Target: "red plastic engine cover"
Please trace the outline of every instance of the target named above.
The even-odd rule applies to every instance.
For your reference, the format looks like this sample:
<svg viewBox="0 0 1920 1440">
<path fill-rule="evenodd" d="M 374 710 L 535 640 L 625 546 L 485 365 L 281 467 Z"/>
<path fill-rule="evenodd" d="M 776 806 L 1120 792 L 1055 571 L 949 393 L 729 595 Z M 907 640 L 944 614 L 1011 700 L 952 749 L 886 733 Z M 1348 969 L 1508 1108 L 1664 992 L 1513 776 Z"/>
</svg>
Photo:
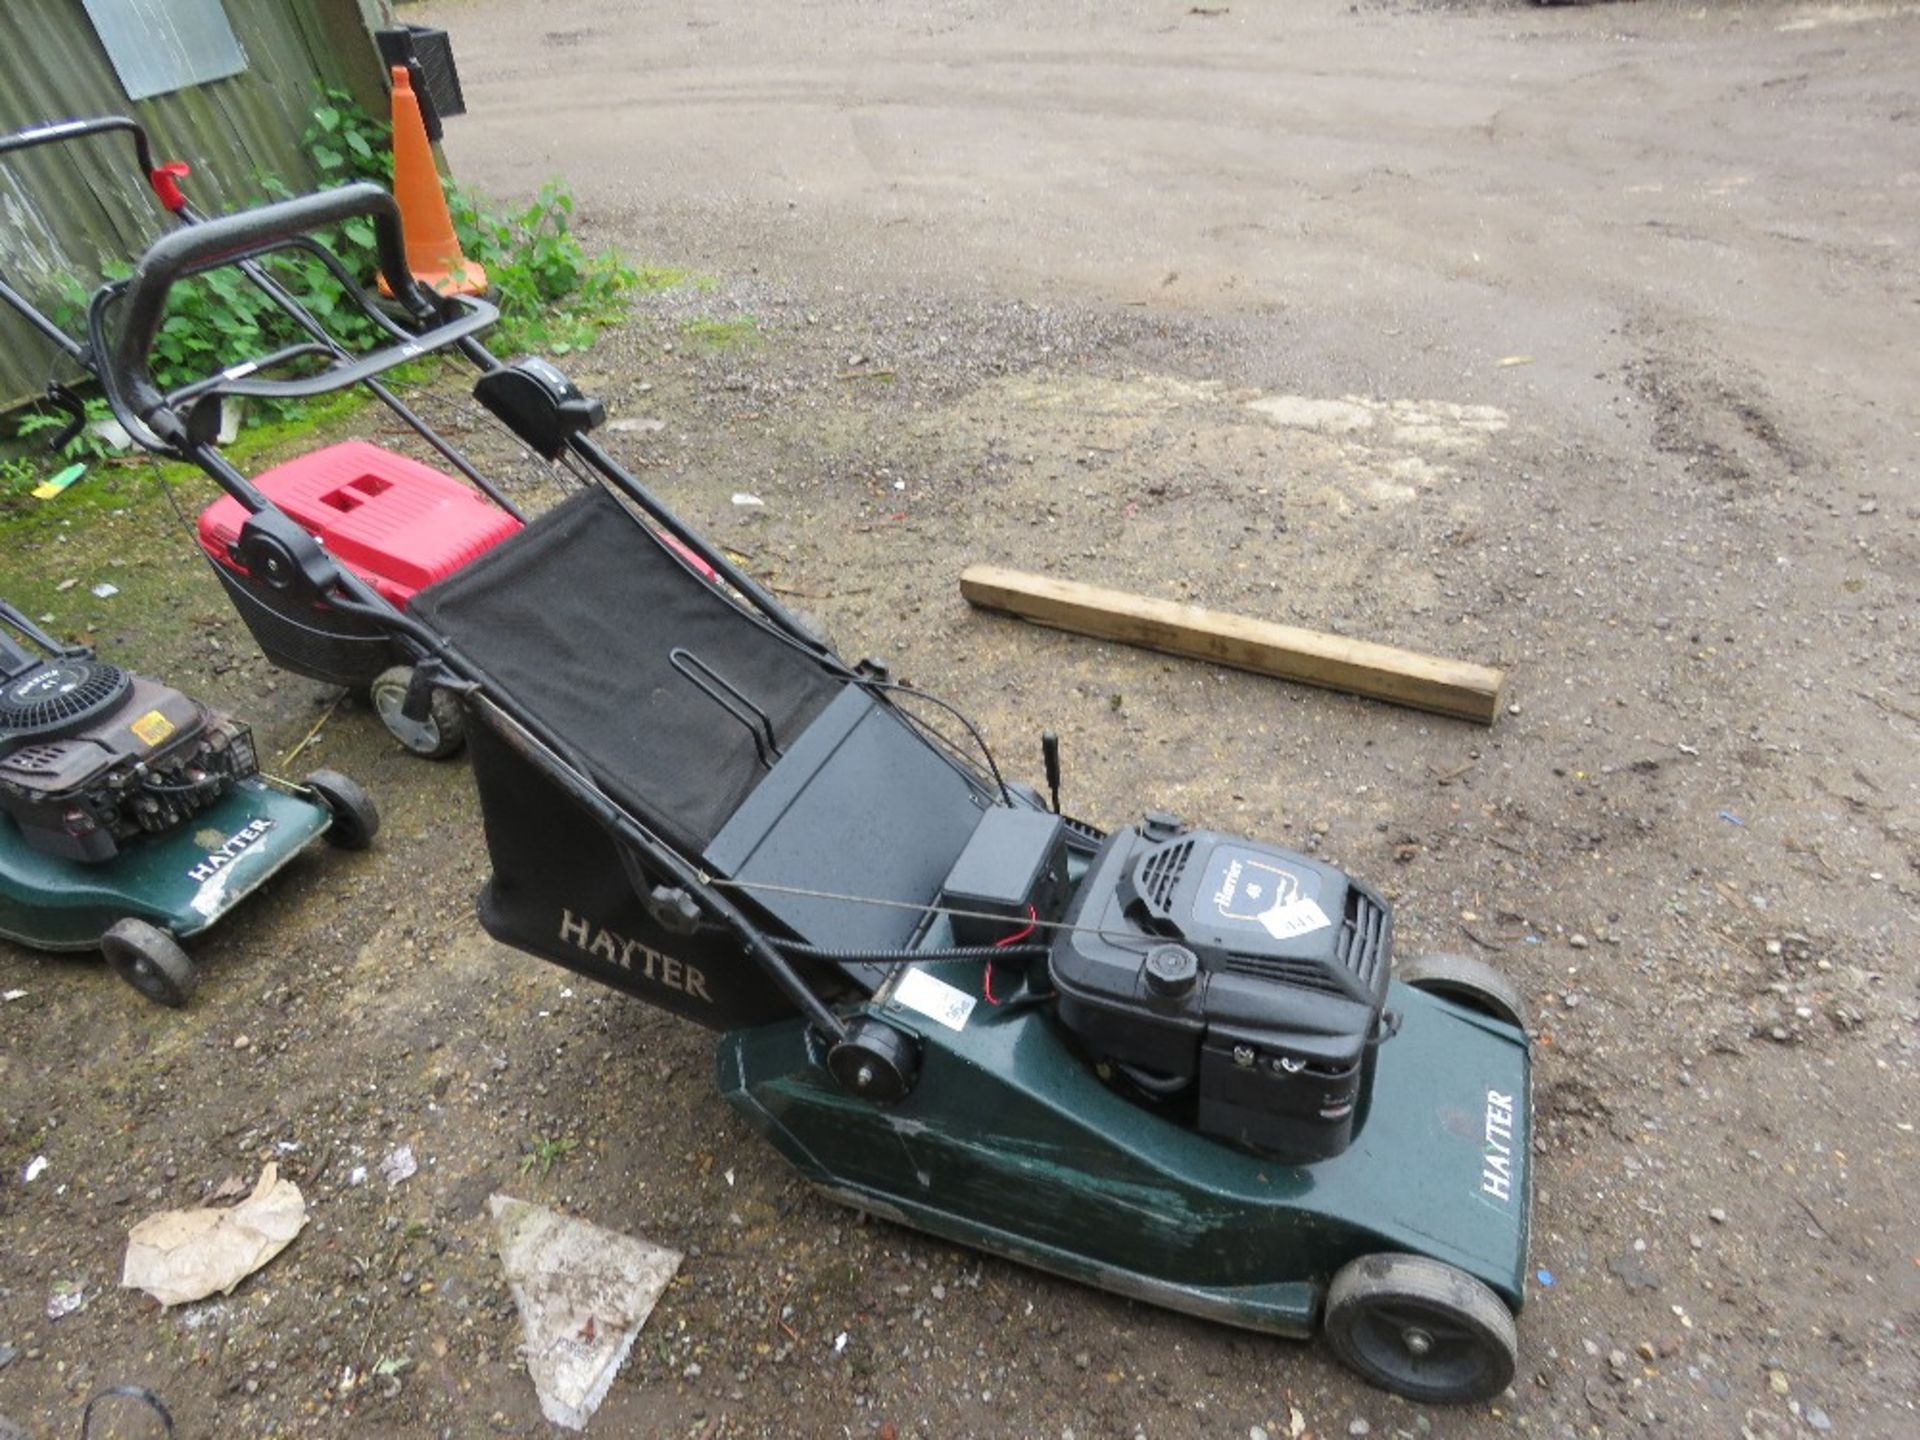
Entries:
<svg viewBox="0 0 1920 1440">
<path fill-rule="evenodd" d="M 252 483 L 281 509 L 323 542 L 330 555 L 397 606 L 404 608 L 415 593 L 468 563 L 519 529 L 521 523 L 462 483 L 430 467 L 366 441 L 346 441 L 297 458 L 261 474 Z M 198 519 L 198 543 L 218 563 L 240 574 L 229 551 L 247 517 L 244 507 L 229 495 L 209 506 Z"/>
</svg>

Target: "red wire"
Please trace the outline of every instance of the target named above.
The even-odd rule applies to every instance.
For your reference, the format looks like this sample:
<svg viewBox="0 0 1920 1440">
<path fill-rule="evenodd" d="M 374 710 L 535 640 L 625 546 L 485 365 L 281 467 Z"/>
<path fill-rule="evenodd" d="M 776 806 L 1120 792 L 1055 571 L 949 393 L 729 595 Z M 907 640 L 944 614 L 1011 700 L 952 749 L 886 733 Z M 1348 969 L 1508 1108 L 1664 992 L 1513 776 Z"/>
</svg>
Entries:
<svg viewBox="0 0 1920 1440">
<path fill-rule="evenodd" d="M 1013 945 L 1031 935 L 1037 927 L 1037 911 L 1034 906 L 1028 905 L 1028 923 L 1022 929 L 995 942 L 995 948 L 1003 948 Z M 992 989 L 992 963 L 990 959 L 986 965 L 983 978 L 983 994 L 988 1003 L 997 1007 L 1001 1003 L 994 995 Z"/>
<path fill-rule="evenodd" d="M 1027 938 L 1037 927 L 1037 909 L 1030 904 L 1027 908 L 1028 914 L 1028 922 L 1022 929 L 995 942 L 995 948 L 1005 948 Z"/>
</svg>

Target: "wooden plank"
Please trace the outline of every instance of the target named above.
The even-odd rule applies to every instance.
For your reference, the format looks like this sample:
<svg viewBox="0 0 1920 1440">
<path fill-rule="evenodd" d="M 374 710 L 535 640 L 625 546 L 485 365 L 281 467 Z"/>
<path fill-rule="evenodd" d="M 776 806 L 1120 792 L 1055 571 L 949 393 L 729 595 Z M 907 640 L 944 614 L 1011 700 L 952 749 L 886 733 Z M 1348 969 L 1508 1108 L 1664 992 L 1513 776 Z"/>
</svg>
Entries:
<svg viewBox="0 0 1920 1440">
<path fill-rule="evenodd" d="M 1491 725 L 1499 713 L 1505 676 L 1502 670 L 1383 645 L 989 565 L 967 567 L 961 578 L 961 593 L 973 605 L 1012 614 L 1052 627 L 1346 692 Z"/>
</svg>

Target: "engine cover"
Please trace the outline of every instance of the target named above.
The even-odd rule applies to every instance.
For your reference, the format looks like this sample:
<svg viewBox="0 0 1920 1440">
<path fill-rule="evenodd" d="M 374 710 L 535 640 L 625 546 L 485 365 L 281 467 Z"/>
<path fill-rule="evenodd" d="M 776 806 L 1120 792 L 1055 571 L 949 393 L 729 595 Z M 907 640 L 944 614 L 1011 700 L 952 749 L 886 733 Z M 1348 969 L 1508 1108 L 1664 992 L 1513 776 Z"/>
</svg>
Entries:
<svg viewBox="0 0 1920 1440">
<path fill-rule="evenodd" d="M 0 699 L 82 695 L 72 673 L 111 671 L 115 683 L 92 699 L 91 706 L 33 728 L 21 722 L 26 714 L 0 711 L 0 811 L 12 816 L 29 845 L 64 858 L 89 862 L 108 861 L 130 838 L 173 829 L 218 799 L 236 781 L 257 769 L 249 731 L 173 688 L 81 656 L 38 666 L 11 682 Z"/>
<path fill-rule="evenodd" d="M 1378 894 L 1338 869 L 1299 854 L 1236 837 L 1159 822 L 1113 834 L 1077 892 L 1048 958 L 1061 1021 L 1096 1059 L 1121 1067 L 1145 1094 L 1192 1107 L 1200 1131 L 1254 1150 L 1298 1161 L 1325 1158 L 1347 1147 L 1370 1069 L 1391 967 L 1391 914 Z"/>
</svg>

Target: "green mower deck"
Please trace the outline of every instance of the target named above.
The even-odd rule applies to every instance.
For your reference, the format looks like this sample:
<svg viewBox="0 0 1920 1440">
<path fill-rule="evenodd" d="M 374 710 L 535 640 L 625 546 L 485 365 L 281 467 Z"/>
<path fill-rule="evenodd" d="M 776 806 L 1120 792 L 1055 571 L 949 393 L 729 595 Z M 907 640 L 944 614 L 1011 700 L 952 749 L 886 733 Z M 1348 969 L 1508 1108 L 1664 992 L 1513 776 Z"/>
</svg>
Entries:
<svg viewBox="0 0 1920 1440">
<path fill-rule="evenodd" d="M 187 825 L 167 835 L 148 838 L 105 864 L 88 864 L 48 855 L 26 844 L 10 817 L 0 816 L 0 937 L 46 951 L 93 950 L 110 927 L 124 918 L 139 918 L 183 940 L 205 930 L 325 833 L 332 822 L 326 805 L 256 776 L 240 782 Z"/>
<path fill-rule="evenodd" d="M 1367 1107 L 1347 1152 L 1309 1167 L 1280 1164 L 1223 1146 L 1158 1117 L 1102 1084 L 1041 1013 L 975 1004 L 956 1029 L 897 1003 L 902 971 L 869 1008 L 922 1042 L 920 1081 L 906 1099 L 884 1109 L 856 1098 L 835 1083 L 807 1026 L 798 1020 L 728 1034 L 717 1062 L 721 1093 L 809 1180 L 835 1200 L 905 1225 L 1137 1299 L 1253 1330 L 1299 1336 L 1313 1333 L 1329 1279 L 1348 1260 L 1383 1253 L 1429 1256 L 1480 1280 L 1516 1313 L 1523 1302 L 1528 1230 L 1530 1097 L 1527 1041 L 1521 1030 L 1396 981 L 1387 1000 L 1403 1026 L 1381 1049 Z M 970 996 L 978 992 L 978 965 L 919 966 Z"/>
</svg>

